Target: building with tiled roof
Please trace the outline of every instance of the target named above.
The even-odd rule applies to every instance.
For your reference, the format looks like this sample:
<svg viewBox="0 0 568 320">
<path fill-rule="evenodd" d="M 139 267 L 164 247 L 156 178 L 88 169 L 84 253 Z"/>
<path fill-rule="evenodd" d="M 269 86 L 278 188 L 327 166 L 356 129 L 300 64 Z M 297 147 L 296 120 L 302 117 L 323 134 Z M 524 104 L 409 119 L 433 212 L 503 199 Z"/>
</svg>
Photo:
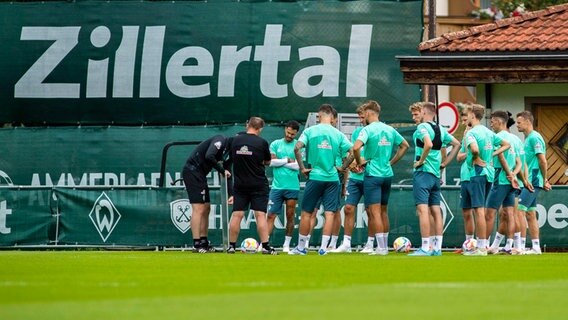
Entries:
<svg viewBox="0 0 568 320">
<path fill-rule="evenodd" d="M 568 3 L 533 12 L 517 17 L 500 20 L 493 23 L 472 27 L 465 30 L 449 33 L 421 43 L 418 47 L 421 57 L 399 57 L 405 83 L 465 85 L 473 85 L 481 83 L 563 83 L 568 82 Z"/>
<path fill-rule="evenodd" d="M 421 43 L 418 47 L 421 56 L 399 56 L 400 68 L 403 73 L 405 83 L 428 85 L 448 85 L 475 86 L 477 102 L 485 105 L 489 113 L 495 110 L 507 110 L 514 114 L 524 110 L 530 110 L 536 117 L 536 130 L 540 132 L 548 143 L 547 154 L 550 180 L 556 184 L 568 185 L 568 153 L 560 143 L 568 139 L 568 4 L 562 4 L 545 9 L 447 34 Z M 513 132 L 519 134 L 513 126 Z"/>
<path fill-rule="evenodd" d="M 491 53 L 529 53 L 542 52 L 547 54 L 564 52 L 568 50 L 568 4 L 551 7 L 540 11 L 526 13 L 525 15 L 507 19 L 499 20 L 493 23 L 472 27 L 462 31 L 446 34 L 434 39 L 421 43 L 419 47 L 421 54 L 426 55 L 441 53 L 474 53 L 478 54 Z"/>
</svg>

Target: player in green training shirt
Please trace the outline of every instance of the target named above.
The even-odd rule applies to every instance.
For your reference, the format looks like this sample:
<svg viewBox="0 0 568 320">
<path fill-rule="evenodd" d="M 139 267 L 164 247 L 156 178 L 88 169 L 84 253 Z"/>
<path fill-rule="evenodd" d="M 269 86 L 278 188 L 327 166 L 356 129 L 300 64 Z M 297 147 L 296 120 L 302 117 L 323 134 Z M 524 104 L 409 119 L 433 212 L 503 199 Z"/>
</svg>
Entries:
<svg viewBox="0 0 568 320">
<path fill-rule="evenodd" d="M 322 242 L 329 242 L 333 225 L 333 215 L 339 207 L 339 192 L 340 184 L 338 172 L 336 166 L 336 158 L 342 157 L 351 151 L 352 145 L 343 133 L 331 125 L 334 109 L 331 105 L 325 104 L 319 107 L 318 114 L 320 123 L 312 127 L 305 129 L 295 146 L 294 150 L 301 172 L 308 177 L 302 203 L 302 213 L 300 222 L 298 246 L 288 253 L 295 255 L 304 255 L 308 252 L 305 248 L 310 228 L 310 217 L 319 198 L 321 197 L 325 213 L 325 222 L 322 233 Z M 305 147 L 307 161 L 312 168 L 305 168 L 300 151 Z M 319 251 L 320 255 L 328 254 L 324 246 Z"/>
<path fill-rule="evenodd" d="M 517 114 L 517 124 L 518 130 L 524 134 L 525 138 L 524 146 L 526 165 L 526 174 L 527 182 L 521 192 L 518 208 L 526 216 L 528 227 L 532 242 L 532 249 L 524 253 L 526 254 L 541 254 L 539 235 L 539 227 L 536 215 L 536 202 L 538 194 L 541 189 L 548 191 L 552 188 L 548 181 L 547 174 L 546 145 L 541 135 L 533 129 L 534 118 L 531 112 L 525 111 Z"/>
<path fill-rule="evenodd" d="M 471 104 L 466 104 L 461 111 L 461 122 L 465 127 L 461 143 L 462 143 L 460 150 L 457 156 L 457 161 L 462 163 L 460 169 L 460 207 L 462 210 L 462 214 L 464 221 L 465 240 L 473 238 L 475 226 L 474 225 L 473 210 L 470 205 L 466 209 L 464 200 L 467 198 L 467 192 L 469 185 L 470 176 L 467 164 L 465 160 L 467 156 L 465 140 L 467 133 L 471 128 L 471 126 L 468 122 L 467 118 L 468 114 L 468 110 L 471 110 Z M 462 253 L 462 249 L 458 249 L 455 253 Z"/>
<path fill-rule="evenodd" d="M 347 174 L 349 175 L 346 193 L 346 197 L 344 209 L 344 236 L 342 245 L 331 251 L 335 253 L 343 253 L 352 251 L 351 244 L 351 238 L 354 227 L 357 207 L 364 193 L 363 187 L 364 173 L 364 168 L 357 166 L 355 161 L 349 166 L 350 170 Z M 356 109 L 360 122 L 362 126 L 357 127 L 353 132 L 351 138 L 352 143 L 355 143 L 360 132 L 367 124 L 363 110 L 363 104 Z M 366 254 L 373 252 L 374 240 L 374 235 L 375 233 L 369 224 L 368 232 L 368 240 L 365 246 L 361 252 Z"/>
<path fill-rule="evenodd" d="M 463 200 L 464 204 L 464 208 L 472 208 L 475 216 L 475 232 L 478 238 L 476 250 L 469 252 L 464 252 L 464 255 L 473 256 L 487 256 L 488 237 L 485 216 L 486 197 L 490 187 L 490 181 L 493 181 L 494 175 L 494 169 L 492 165 L 492 158 L 509 149 L 510 145 L 507 141 L 503 140 L 481 123 L 485 113 L 485 107 L 477 104 L 473 104 L 470 109 L 466 109 L 467 117 L 467 121 L 472 127 L 468 132 L 465 138 L 466 151 L 467 153 L 466 162 L 470 177 L 470 181 Z"/>
<path fill-rule="evenodd" d="M 363 105 L 363 111 L 365 115 L 365 119 L 368 125 L 362 129 L 357 139 L 353 148 L 354 156 L 358 165 L 365 166 L 364 188 L 365 200 L 365 206 L 372 217 L 373 228 L 378 245 L 376 250 L 373 254 L 384 255 L 388 254 L 388 246 L 386 234 L 389 226 L 389 219 L 385 209 L 383 213 L 382 207 L 387 206 L 390 194 L 393 173 L 392 166 L 399 161 L 409 147 L 408 143 L 395 129 L 379 120 L 380 110 L 380 105 L 375 101 L 370 100 Z M 391 158 L 394 146 L 398 147 L 396 154 Z M 361 148 L 365 145 L 364 154 L 364 160 L 361 156 Z"/>
<path fill-rule="evenodd" d="M 517 180 L 519 184 L 519 189 L 516 190 L 515 195 L 514 215 L 515 231 L 513 235 L 513 249 L 511 249 L 511 254 L 521 254 L 524 250 L 526 239 L 526 234 L 527 224 L 525 216 L 520 214 L 518 210 L 518 199 L 526 181 L 525 171 L 526 165 L 524 147 L 523 143 L 518 136 L 510 132 L 510 127 L 515 125 L 516 121 L 512 118 L 512 114 L 508 111 L 509 118 L 507 124 L 507 131 L 510 135 L 512 141 L 511 146 L 515 148 L 516 154 L 520 159 L 521 163 L 521 170 L 518 174 Z M 505 253 L 511 247 L 508 240 L 504 249 Z M 502 231 L 507 230 L 503 227 Z M 504 214 L 501 211 L 500 214 Z"/>
<path fill-rule="evenodd" d="M 443 238 L 443 224 L 440 206 L 441 198 L 441 188 L 440 183 L 441 169 L 445 168 L 456 156 L 460 147 L 460 143 L 442 127 L 434 121 L 436 114 L 436 106 L 430 102 L 420 102 L 420 114 L 416 114 L 419 109 L 411 110 L 414 118 L 419 118 L 421 122 L 412 136 L 415 144 L 415 158 L 413 180 L 413 194 L 419 219 L 422 241 L 421 248 L 408 255 L 415 256 L 440 256 Z M 442 163 L 442 147 L 452 145 L 452 150 Z M 433 230 L 433 244 L 429 239 Z M 430 226 L 431 220 L 431 215 L 434 226 Z"/>
<path fill-rule="evenodd" d="M 511 144 L 510 148 L 493 159 L 493 163 L 495 168 L 495 177 L 490 191 L 488 197 L 486 207 L 486 216 L 487 234 L 489 237 L 492 233 L 495 220 L 495 214 L 502 205 L 504 213 L 499 221 L 500 226 L 505 220 L 507 223 L 507 233 L 508 238 L 507 242 L 512 245 L 516 225 L 514 219 L 515 193 L 519 186 L 516 175 L 521 171 L 522 163 L 518 153 L 518 149 L 514 145 L 513 135 L 507 132 L 507 124 L 509 117 L 506 111 L 496 111 L 491 114 L 490 125 L 494 132 L 502 139 L 507 141 Z M 498 230 L 491 246 L 488 250 L 489 253 L 495 254 L 499 253 L 499 244 L 504 236 Z M 505 250 L 501 253 L 511 254 L 511 247 Z"/>
<path fill-rule="evenodd" d="M 299 130 L 300 126 L 297 121 L 292 120 L 286 123 L 284 131 L 284 138 L 273 141 L 269 147 L 272 159 L 270 165 L 273 169 L 273 175 L 272 186 L 269 195 L 268 212 L 268 234 L 271 235 L 277 215 L 281 212 L 284 202 L 286 206 L 286 215 L 285 240 L 283 246 L 283 252 L 290 252 L 290 243 L 295 223 L 295 214 L 297 201 L 300 188 L 299 181 L 299 167 L 295 159 L 294 148 L 297 141 L 295 138 Z"/>
</svg>

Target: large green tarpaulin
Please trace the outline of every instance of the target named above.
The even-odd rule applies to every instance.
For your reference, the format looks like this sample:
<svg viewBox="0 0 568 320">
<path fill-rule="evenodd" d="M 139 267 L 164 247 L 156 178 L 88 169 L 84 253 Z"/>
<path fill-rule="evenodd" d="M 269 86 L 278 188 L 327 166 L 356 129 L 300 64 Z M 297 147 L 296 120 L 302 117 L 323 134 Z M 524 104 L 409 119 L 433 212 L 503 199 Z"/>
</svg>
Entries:
<svg viewBox="0 0 568 320">
<path fill-rule="evenodd" d="M 422 1 L 299 1 L 295 2 L 177 1 L 94 1 L 50 2 L 0 3 L 0 41 L 3 45 L 0 51 L 0 102 L 0 123 L 36 125 L 115 124 L 187 124 L 243 122 L 252 115 L 260 116 L 271 123 L 290 119 L 305 120 L 307 113 L 323 103 L 331 103 L 341 112 L 352 112 L 357 105 L 368 99 L 378 100 L 383 107 L 383 119 L 389 122 L 407 120 L 407 106 L 419 98 L 419 86 L 405 85 L 395 55 L 414 55 L 422 36 Z"/>
<path fill-rule="evenodd" d="M 57 223 L 56 204 L 52 197 L 53 191 L 48 188 L 40 188 L 10 189 L 0 187 L 0 245 L 4 246 L 9 245 L 44 245 L 55 244 Z"/>
<path fill-rule="evenodd" d="M 142 246 L 170 246 L 183 247 L 192 245 L 190 226 L 192 212 L 184 189 L 179 187 L 169 188 L 123 188 L 28 188 L 24 189 L 2 187 L 0 191 L 0 246 L 13 246 L 27 244 L 53 245 Z M 552 191 L 539 193 L 537 209 L 541 245 L 558 248 L 568 248 L 568 208 L 564 198 L 567 187 L 555 187 Z M 419 226 L 412 197 L 411 187 L 393 187 L 389 204 L 390 229 L 389 244 L 398 236 L 406 236 L 416 245 L 420 244 Z M 460 247 L 464 239 L 463 219 L 459 205 L 459 187 L 447 187 L 442 190 L 443 199 L 442 210 L 444 221 L 444 247 Z M 223 228 L 225 216 L 222 211 L 220 189 L 213 187 L 211 197 L 212 208 L 209 220 L 209 236 L 214 245 L 221 246 L 223 239 Z M 367 238 L 367 219 L 362 202 L 357 210 L 352 241 L 353 246 L 363 245 Z M 246 213 L 241 225 L 240 240 L 250 236 L 258 239 L 254 212 Z M 282 214 L 277 217 L 271 241 L 278 246 L 283 243 L 285 221 Z M 324 217 L 320 209 L 311 243 L 312 247 L 319 244 Z M 293 243 L 298 241 L 299 207 L 296 216 Z M 300 204 L 303 196 L 301 191 Z"/>
<path fill-rule="evenodd" d="M 246 128 L 243 124 L 235 126 L 145 127 L 68 127 L 46 128 L 12 128 L 0 129 L 0 143 L 5 151 L 0 158 L 0 185 L 4 184 L 42 186 L 107 186 L 158 185 L 159 175 L 161 167 L 162 150 L 167 143 L 178 141 L 202 141 L 216 134 L 230 136 L 242 131 Z M 184 145 L 171 148 L 167 156 L 165 182 L 169 186 L 172 181 L 181 178 L 181 170 L 194 145 Z M 395 175 L 394 182 L 411 183 L 412 173 L 413 151 L 412 148 L 394 168 Z M 266 126 L 260 135 L 269 142 L 282 138 L 284 133 L 284 126 Z M 452 185 L 455 178 L 459 178 L 459 173 L 455 162 L 448 174 L 448 180 Z M 399 128 L 400 133 L 410 142 L 415 127 Z M 219 185 L 213 179 L 213 174 L 209 183 Z M 271 169 L 267 169 L 267 174 L 271 177 Z"/>
</svg>

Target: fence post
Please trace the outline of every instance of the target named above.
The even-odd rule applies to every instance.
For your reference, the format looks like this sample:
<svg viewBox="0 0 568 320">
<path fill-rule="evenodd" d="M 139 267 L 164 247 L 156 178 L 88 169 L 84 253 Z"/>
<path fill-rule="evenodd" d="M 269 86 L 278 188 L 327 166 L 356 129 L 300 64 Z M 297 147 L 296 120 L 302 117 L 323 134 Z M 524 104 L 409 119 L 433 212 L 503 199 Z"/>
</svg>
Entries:
<svg viewBox="0 0 568 320">
<path fill-rule="evenodd" d="M 221 225 L 222 231 L 223 251 L 227 250 L 229 245 L 229 223 L 228 200 L 228 182 L 226 176 L 220 174 L 221 194 L 221 221 L 222 219 Z"/>
</svg>

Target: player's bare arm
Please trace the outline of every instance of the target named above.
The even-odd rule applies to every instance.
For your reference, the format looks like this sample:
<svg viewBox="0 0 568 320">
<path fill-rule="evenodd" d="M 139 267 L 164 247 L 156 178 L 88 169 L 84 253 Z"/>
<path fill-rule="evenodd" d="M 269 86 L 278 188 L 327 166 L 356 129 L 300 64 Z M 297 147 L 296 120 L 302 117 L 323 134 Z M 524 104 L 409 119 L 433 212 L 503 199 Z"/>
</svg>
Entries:
<svg viewBox="0 0 568 320">
<path fill-rule="evenodd" d="M 415 161 L 413 167 L 417 168 L 423 165 L 433 146 L 433 143 L 431 139 L 427 134 L 423 138 L 424 148 L 423 146 L 423 151 L 419 160 Z"/>
<path fill-rule="evenodd" d="M 461 144 L 457 139 L 452 136 L 452 140 L 449 144 L 453 147 L 449 154 L 445 157 L 444 161 L 440 164 L 442 169 L 446 167 L 458 154 L 461 146 Z M 445 154 L 445 153 L 446 152 L 442 153 Z"/>
<path fill-rule="evenodd" d="M 543 181 L 544 183 L 543 188 L 545 191 L 549 191 L 553 188 L 547 178 L 547 166 L 548 168 L 546 157 L 544 153 L 541 153 L 537 155 L 538 159 L 539 167 L 543 176 Z"/>
<path fill-rule="evenodd" d="M 392 166 L 398 162 L 404 155 L 408 150 L 409 146 L 409 144 L 404 138 L 403 141 L 399 144 L 398 149 L 395 155 L 390 161 L 390 165 Z"/>
<path fill-rule="evenodd" d="M 303 142 L 299 141 L 298 141 L 295 146 L 294 148 L 294 152 L 299 169 L 302 174 L 307 177 L 311 169 L 307 169 L 304 164 L 301 153 L 301 149 L 305 146 Z"/>
</svg>

